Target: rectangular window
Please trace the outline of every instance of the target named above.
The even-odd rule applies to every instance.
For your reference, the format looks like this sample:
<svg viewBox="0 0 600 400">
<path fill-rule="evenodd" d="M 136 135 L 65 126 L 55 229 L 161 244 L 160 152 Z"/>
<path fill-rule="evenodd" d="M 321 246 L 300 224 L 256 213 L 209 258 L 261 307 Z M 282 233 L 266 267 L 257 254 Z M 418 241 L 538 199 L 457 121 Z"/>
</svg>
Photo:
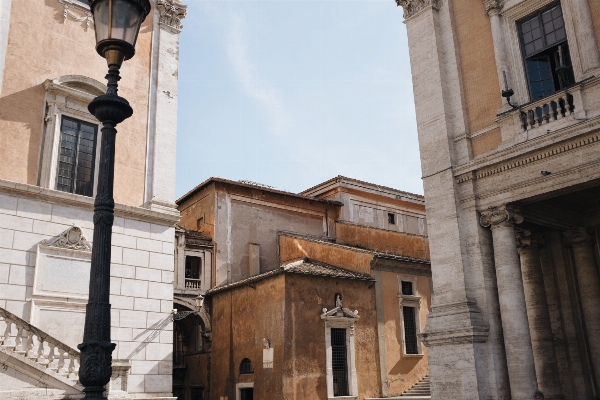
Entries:
<svg viewBox="0 0 600 400">
<path fill-rule="evenodd" d="M 61 134 L 57 176 L 56 189 L 62 191 L 87 196 L 93 196 L 93 186 L 97 129 L 96 125 L 70 118 L 63 117 L 61 123 Z"/>
<path fill-rule="evenodd" d="M 253 388 L 242 388 L 244 389 L 240 389 L 240 400 L 253 400 Z"/>
<path fill-rule="evenodd" d="M 196 256 L 185 256 L 185 289 L 200 289 L 200 285 L 201 281 L 200 277 L 201 271 L 201 258 Z"/>
<path fill-rule="evenodd" d="M 332 367 L 334 396 L 349 396 L 348 376 L 346 336 L 346 329 L 340 328 L 331 328 Z"/>
<path fill-rule="evenodd" d="M 403 317 L 405 341 L 406 354 L 418 354 L 417 337 L 415 307 L 411 307 L 403 306 Z"/>
<path fill-rule="evenodd" d="M 414 295 L 413 286 L 413 282 L 409 281 L 401 281 L 401 287 L 402 295 L 407 295 L 411 296 Z"/>
<path fill-rule="evenodd" d="M 558 4 L 527 18 L 519 23 L 519 31 L 526 70 L 529 84 L 530 95 L 532 101 L 545 97 L 574 83 L 574 76 L 569 51 L 561 6 Z"/>
<path fill-rule="evenodd" d="M 395 224 L 395 214 L 391 213 L 388 213 L 388 223 L 391 224 Z"/>
</svg>

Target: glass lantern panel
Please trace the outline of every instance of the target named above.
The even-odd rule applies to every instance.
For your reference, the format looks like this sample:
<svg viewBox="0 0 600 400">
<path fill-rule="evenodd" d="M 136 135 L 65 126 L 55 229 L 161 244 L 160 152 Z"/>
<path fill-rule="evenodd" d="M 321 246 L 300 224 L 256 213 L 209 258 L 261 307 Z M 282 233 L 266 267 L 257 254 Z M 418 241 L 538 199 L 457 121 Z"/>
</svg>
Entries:
<svg viewBox="0 0 600 400">
<path fill-rule="evenodd" d="M 127 42 L 134 46 L 136 41 L 138 32 L 142 21 L 142 9 L 131 1 L 125 0 L 112 0 L 113 4 L 113 13 L 111 38 L 122 40 Z"/>
<path fill-rule="evenodd" d="M 102 1 L 98 1 L 94 6 L 93 14 L 95 27 L 96 41 L 99 42 L 108 38 L 108 20 L 109 0 Z"/>
</svg>

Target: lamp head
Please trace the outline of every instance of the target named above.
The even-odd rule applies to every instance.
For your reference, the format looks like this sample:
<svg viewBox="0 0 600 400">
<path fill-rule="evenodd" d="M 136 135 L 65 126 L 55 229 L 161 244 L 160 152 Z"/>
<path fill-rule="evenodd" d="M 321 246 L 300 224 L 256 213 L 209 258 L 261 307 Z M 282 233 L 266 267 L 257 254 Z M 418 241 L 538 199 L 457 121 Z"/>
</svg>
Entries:
<svg viewBox="0 0 600 400">
<path fill-rule="evenodd" d="M 196 305 L 197 310 L 200 310 L 202 308 L 204 300 L 204 295 L 203 297 L 200 293 L 195 299 Z"/>
<path fill-rule="evenodd" d="M 90 9 L 93 15 L 96 38 L 96 49 L 99 54 L 106 59 L 108 65 L 121 65 L 123 61 L 132 58 L 135 53 L 135 45 L 141 25 L 150 11 L 151 7 L 149 0 L 90 0 Z"/>
</svg>

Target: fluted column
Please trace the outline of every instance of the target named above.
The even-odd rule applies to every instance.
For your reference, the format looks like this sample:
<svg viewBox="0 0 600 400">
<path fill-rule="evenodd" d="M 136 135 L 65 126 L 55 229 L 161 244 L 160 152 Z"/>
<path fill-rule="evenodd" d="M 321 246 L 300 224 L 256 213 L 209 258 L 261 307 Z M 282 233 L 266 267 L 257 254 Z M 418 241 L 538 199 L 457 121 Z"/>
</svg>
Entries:
<svg viewBox="0 0 600 400">
<path fill-rule="evenodd" d="M 516 244 L 514 224 L 522 222 L 523 218 L 513 209 L 509 205 L 499 207 L 492 207 L 487 211 L 483 212 L 480 221 L 482 226 L 491 228 L 492 234 L 497 284 L 507 363 L 512 400 L 531 400 L 537 388 L 537 381 L 528 320 L 525 304 L 525 297 L 518 253 Z"/>
<path fill-rule="evenodd" d="M 546 399 L 563 399 L 559 380 L 550 319 L 543 275 L 541 265 L 539 248 L 545 244 L 541 234 L 521 230 L 517 235 L 517 245 L 520 259 L 525 298 L 526 309 L 528 318 L 537 379 L 539 388 L 544 394 Z"/>
<path fill-rule="evenodd" d="M 600 382 L 600 278 L 596 265 L 593 248 L 593 240 L 584 227 L 578 229 L 570 230 L 563 233 L 565 245 L 571 248 L 576 272 L 579 291 L 585 326 L 594 372 L 596 382 Z"/>
</svg>

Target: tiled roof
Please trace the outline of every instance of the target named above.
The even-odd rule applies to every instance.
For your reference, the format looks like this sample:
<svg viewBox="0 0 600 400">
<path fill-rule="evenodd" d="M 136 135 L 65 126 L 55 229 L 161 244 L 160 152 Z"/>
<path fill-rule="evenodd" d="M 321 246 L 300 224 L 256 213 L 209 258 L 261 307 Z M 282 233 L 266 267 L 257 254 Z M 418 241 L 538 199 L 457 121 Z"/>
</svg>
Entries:
<svg viewBox="0 0 600 400">
<path fill-rule="evenodd" d="M 229 284 L 215 287 L 209 290 L 207 294 L 212 294 L 237 287 L 248 285 L 267 278 L 285 273 L 299 274 L 323 277 L 328 277 L 342 279 L 348 279 L 368 281 L 375 281 L 370 275 L 352 271 L 330 265 L 306 258 L 287 263 L 274 270 L 257 275 Z"/>
</svg>

